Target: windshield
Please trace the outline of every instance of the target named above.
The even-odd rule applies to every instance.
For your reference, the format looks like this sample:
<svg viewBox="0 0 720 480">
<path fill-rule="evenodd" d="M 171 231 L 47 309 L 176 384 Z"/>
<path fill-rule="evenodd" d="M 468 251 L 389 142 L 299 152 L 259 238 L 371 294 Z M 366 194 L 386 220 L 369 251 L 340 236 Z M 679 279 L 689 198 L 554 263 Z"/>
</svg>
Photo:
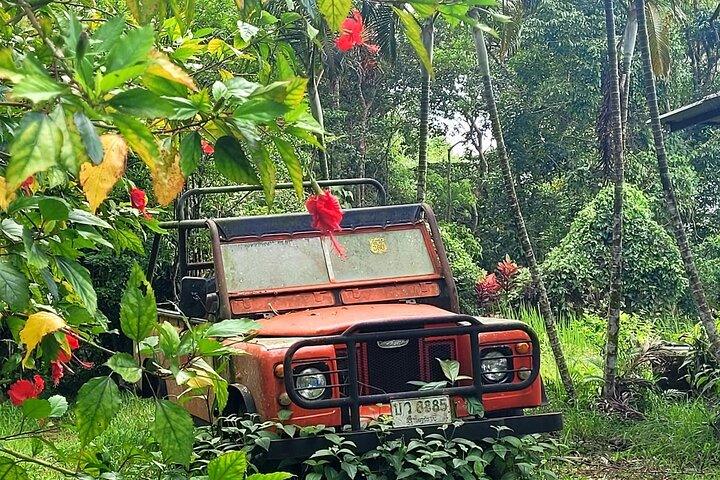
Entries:
<svg viewBox="0 0 720 480">
<path fill-rule="evenodd" d="M 347 249 L 347 259 L 341 259 L 332 250 L 329 239 L 316 236 L 222 244 L 221 249 L 228 292 L 258 292 L 290 288 L 319 286 L 332 284 L 428 276 L 436 274 L 436 269 L 423 232 L 424 226 L 418 225 L 409 228 L 372 231 L 340 233 L 336 238 Z"/>
</svg>

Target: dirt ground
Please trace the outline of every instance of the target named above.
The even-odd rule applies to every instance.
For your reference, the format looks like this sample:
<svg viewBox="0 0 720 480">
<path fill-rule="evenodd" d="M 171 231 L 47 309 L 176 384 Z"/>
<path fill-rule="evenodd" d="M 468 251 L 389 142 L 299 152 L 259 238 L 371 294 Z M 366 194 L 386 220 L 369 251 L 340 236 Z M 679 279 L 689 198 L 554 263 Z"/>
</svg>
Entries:
<svg viewBox="0 0 720 480">
<path fill-rule="evenodd" d="M 558 462 L 553 469 L 562 480 L 676 480 L 720 480 L 720 471 L 715 469 L 711 471 L 699 471 L 690 469 L 679 471 L 657 465 L 646 459 L 612 459 L 610 455 L 598 454 L 578 456 L 567 456 Z"/>
</svg>

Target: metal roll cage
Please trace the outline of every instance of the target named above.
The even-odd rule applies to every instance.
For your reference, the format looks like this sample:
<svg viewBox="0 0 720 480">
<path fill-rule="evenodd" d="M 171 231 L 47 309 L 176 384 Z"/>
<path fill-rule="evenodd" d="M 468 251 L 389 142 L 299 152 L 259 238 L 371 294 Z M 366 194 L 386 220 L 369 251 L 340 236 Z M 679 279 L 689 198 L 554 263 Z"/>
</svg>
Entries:
<svg viewBox="0 0 720 480">
<path fill-rule="evenodd" d="M 292 402 L 304 409 L 341 408 L 349 410 L 350 423 L 353 430 L 361 430 L 360 406 L 375 404 L 410 398 L 420 398 L 439 395 L 460 396 L 475 396 L 479 399 L 486 393 L 515 391 L 527 388 L 538 378 L 540 365 L 540 349 L 537 334 L 523 322 L 510 320 L 485 323 L 474 317 L 465 315 L 449 315 L 440 317 L 426 317 L 392 322 L 401 330 L 371 331 L 379 326 L 379 322 L 362 322 L 352 326 L 340 335 L 310 338 L 296 342 L 287 350 L 283 364 L 285 389 Z M 433 389 L 361 395 L 358 388 L 358 344 L 369 341 L 392 340 L 445 336 L 469 336 L 472 370 L 472 384 Z M 511 356 L 506 358 L 532 358 L 529 377 L 518 382 L 492 383 L 485 382 L 482 369 L 480 334 L 500 331 L 519 330 L 528 334 L 532 348 L 531 353 Z M 320 346 L 339 346 L 345 346 L 347 354 L 347 368 L 329 371 L 325 374 L 347 374 L 347 382 L 329 383 L 324 387 L 310 387 L 315 388 L 345 388 L 346 396 L 309 400 L 298 393 L 294 380 L 303 374 L 294 374 L 294 368 L 303 364 L 323 362 L 319 360 L 294 362 L 294 356 L 301 348 Z M 514 342 L 503 341 L 499 343 L 482 343 L 482 349 L 509 345 Z M 518 367 L 500 373 L 519 372 Z M 513 343 L 528 342 L 521 340 Z"/>
<path fill-rule="evenodd" d="M 175 208 L 175 221 L 161 222 L 159 226 L 166 229 L 178 229 L 178 243 L 177 247 L 178 253 L 178 274 L 183 277 L 189 269 L 198 268 L 206 268 L 210 266 L 205 262 L 187 263 L 187 246 L 188 234 L 190 230 L 208 227 L 207 219 L 197 219 L 187 218 L 187 212 L 186 205 L 189 198 L 227 193 L 253 192 L 262 191 L 262 185 L 232 185 L 228 186 L 194 188 L 186 191 L 178 198 Z M 371 178 L 320 180 L 316 182 L 322 187 L 360 186 L 365 185 L 374 188 L 378 195 L 378 203 L 384 206 L 387 202 L 387 194 L 381 183 Z M 152 281 L 159 251 L 161 234 L 156 233 L 153 239 L 147 270 L 147 278 Z M 274 187 L 278 190 L 287 190 L 295 188 L 293 183 L 279 183 Z M 303 182 L 303 187 L 307 188 L 311 187 L 311 182 Z"/>
</svg>

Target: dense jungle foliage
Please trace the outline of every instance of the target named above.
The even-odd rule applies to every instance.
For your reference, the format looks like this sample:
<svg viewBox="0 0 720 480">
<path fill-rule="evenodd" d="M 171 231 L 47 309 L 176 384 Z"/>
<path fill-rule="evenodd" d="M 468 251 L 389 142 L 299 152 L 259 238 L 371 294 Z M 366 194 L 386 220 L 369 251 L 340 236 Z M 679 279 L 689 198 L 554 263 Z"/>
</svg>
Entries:
<svg viewBox="0 0 720 480">
<path fill-rule="evenodd" d="M 720 366 L 696 321 L 697 311 L 663 197 L 638 54 L 629 65 L 625 157 L 622 319 L 617 399 L 599 402 L 604 320 L 610 300 L 613 229 L 613 157 L 609 143 L 606 15 L 601 2 L 586 0 L 423 0 L 404 2 L 328 0 L 182 0 L 0 0 L 0 389 L 18 408 L 0 405 L 0 479 L 24 479 L 46 474 L 84 478 L 228 478 L 282 479 L 290 474 L 254 472 L 245 455 L 268 440 L 253 424 L 247 453 L 231 452 L 211 430 L 196 431 L 186 410 L 162 398 L 145 404 L 120 392 L 150 373 L 129 354 L 132 341 L 150 359 L 170 359 L 172 365 L 158 374 L 186 386 L 183 396 L 212 396 L 221 410 L 227 400 L 227 383 L 219 373 L 231 353 L 221 339 L 250 333 L 256 324 L 240 319 L 189 328 L 180 334 L 157 318 L 156 299 L 175 299 L 175 237 L 158 224 L 173 217 L 176 198 L 189 188 L 233 183 L 257 185 L 259 194 L 208 198 L 187 206 L 195 216 L 251 215 L 306 210 L 302 180 L 355 177 L 376 178 L 387 190 L 389 203 L 428 202 L 438 217 L 465 314 L 518 316 L 542 333 L 546 327 L 535 312 L 542 291 L 532 279 L 514 224 L 475 52 L 478 30 L 486 31 L 493 82 L 519 202 L 560 330 L 579 397 L 567 404 L 547 343 L 543 344 L 543 370 L 554 407 L 569 409 L 571 432 L 562 440 L 583 441 L 583 412 L 622 412 L 623 420 L 653 418 L 661 426 L 664 412 L 680 406 L 656 391 L 655 340 L 688 343 L 690 354 L 681 369 L 690 424 L 701 441 L 703 468 L 716 453 L 716 419 L 709 419 L 720 394 Z M 429 437 L 409 456 L 405 444 L 388 444 L 367 458 L 348 454 L 342 440 L 303 467 L 309 478 L 376 478 L 366 464 L 383 461 L 398 474 L 423 478 L 551 478 L 547 460 L 563 448 L 553 441 L 511 437 L 482 446 Z M 720 90 L 720 7 L 715 0 L 648 0 L 653 68 L 663 114 Z M 720 309 L 720 129 L 705 125 L 666 136 L 672 178 L 689 241 L 711 306 Z M 333 189 L 344 208 L 373 204 L 379 199 L 368 188 Z M 152 284 L 144 273 L 154 233 L 165 234 Z M 342 24 L 348 18 L 364 20 L 363 34 L 341 49 Z M 619 50 L 631 14 L 632 1 L 615 3 Z M 193 242 L 192 258 L 208 255 L 207 240 Z M 605 435 L 610 428 L 593 416 L 595 429 Z M 125 439 L 117 422 L 135 426 Z M 425 41 L 428 28 L 435 32 L 431 50 Z M 60 432 L 64 435 L 60 448 L 51 439 Z M 280 426 L 264 425 L 274 435 Z"/>
</svg>

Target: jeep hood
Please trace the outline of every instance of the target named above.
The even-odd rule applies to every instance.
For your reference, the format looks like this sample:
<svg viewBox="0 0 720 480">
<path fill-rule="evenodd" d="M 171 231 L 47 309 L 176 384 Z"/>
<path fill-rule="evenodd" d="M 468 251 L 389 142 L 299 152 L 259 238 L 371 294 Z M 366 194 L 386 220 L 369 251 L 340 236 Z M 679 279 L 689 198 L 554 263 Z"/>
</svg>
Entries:
<svg viewBox="0 0 720 480">
<path fill-rule="evenodd" d="M 363 305 L 339 306 L 292 312 L 258 320 L 260 327 L 258 334 L 262 336 L 275 337 L 309 337 L 339 334 L 348 328 L 360 322 L 369 322 L 390 323 L 396 321 L 422 317 L 443 316 L 454 315 L 454 313 L 431 305 L 419 304 L 371 304 Z"/>
</svg>

